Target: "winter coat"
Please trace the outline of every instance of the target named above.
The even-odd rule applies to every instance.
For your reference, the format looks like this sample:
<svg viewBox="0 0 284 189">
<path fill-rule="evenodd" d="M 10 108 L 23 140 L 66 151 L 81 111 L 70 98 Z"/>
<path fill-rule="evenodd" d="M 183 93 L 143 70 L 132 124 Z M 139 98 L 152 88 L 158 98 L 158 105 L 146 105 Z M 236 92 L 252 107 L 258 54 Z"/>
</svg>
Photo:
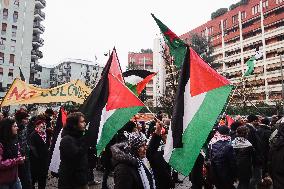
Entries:
<svg viewBox="0 0 284 189">
<path fill-rule="evenodd" d="M 36 131 L 35 131 L 31 133 L 30 138 L 30 159 L 31 169 L 31 173 L 33 180 L 37 180 L 38 177 L 43 177 L 47 176 L 48 170 L 48 145 L 47 145 Z"/>
<path fill-rule="evenodd" d="M 59 174 L 58 189 L 71 189 L 86 185 L 87 185 L 88 181 L 87 174 L 88 176 L 88 146 L 85 142 L 85 138 L 82 132 L 72 129 L 64 128 L 62 135 L 63 137 L 60 144 L 60 161 L 61 159 L 59 170 Z"/>
<path fill-rule="evenodd" d="M 18 158 L 20 156 L 18 144 L 17 143 L 13 144 L 13 148 L 15 148 L 15 149 L 12 156 L 8 155 L 11 157 L 7 157 L 7 153 L 6 148 L 5 150 L 3 146 L 0 142 L 0 185 L 2 184 L 6 184 L 11 183 L 16 181 L 18 177 L 18 165 L 20 161 Z"/>
<path fill-rule="evenodd" d="M 284 168 L 283 164 L 284 160 L 284 127 L 282 127 L 278 132 L 277 136 L 276 134 L 277 139 L 275 141 L 272 145 L 270 150 L 270 154 L 269 158 L 270 162 L 270 174 L 272 178 L 273 182 L 273 188 L 276 189 L 283 189 L 284 187 Z"/>
<path fill-rule="evenodd" d="M 149 161 L 153 171 L 156 183 L 156 188 L 159 189 L 169 189 L 174 187 L 174 182 L 172 181 L 171 172 L 171 168 L 168 163 L 164 160 L 163 155 L 163 151 L 158 151 L 162 137 L 156 134 L 154 134 L 151 139 L 148 146 L 147 151 L 147 158 Z"/>
<path fill-rule="evenodd" d="M 111 149 L 113 159 L 114 169 L 114 189 L 142 189 L 144 188 L 138 171 L 138 164 L 137 160 L 123 151 L 123 149 L 128 145 L 125 143 L 120 143 L 112 146 Z"/>
<path fill-rule="evenodd" d="M 261 142 L 262 140 L 262 151 L 263 161 L 264 173 L 267 173 L 268 169 L 267 171 L 268 168 L 267 168 L 269 152 L 270 148 L 269 144 L 269 140 L 272 133 L 272 132 L 269 126 L 262 124 L 258 127 L 257 131 L 258 137 L 259 135 Z"/>
<path fill-rule="evenodd" d="M 18 128 L 19 128 L 18 133 L 18 143 L 19 141 L 21 155 L 26 157 L 27 159 L 29 156 L 29 149 L 30 151 L 28 143 L 29 142 L 28 139 L 29 138 L 28 134 L 28 130 L 27 126 L 21 125 L 19 125 Z"/>
<path fill-rule="evenodd" d="M 209 156 L 211 160 L 211 164 L 213 171 L 215 179 L 216 177 L 216 182 L 233 182 L 236 176 L 236 160 L 234 151 L 232 146 L 228 140 L 223 140 L 225 141 L 220 140 L 220 141 L 210 145 L 211 146 L 209 150 Z"/>
<path fill-rule="evenodd" d="M 254 158 L 254 149 L 249 141 L 242 137 L 236 137 L 234 141 L 232 143 L 233 148 L 236 155 L 237 173 L 237 178 L 240 180 L 250 180 L 250 179 L 252 176 L 252 162 Z"/>
<path fill-rule="evenodd" d="M 247 138 L 248 140 L 252 145 L 255 151 L 255 157 L 253 162 L 253 166 L 255 166 L 259 167 L 263 166 L 264 159 L 263 152 L 263 144 L 259 135 L 259 134 L 256 129 L 252 124 L 249 123 L 245 125 L 249 130 L 248 136 Z"/>
</svg>

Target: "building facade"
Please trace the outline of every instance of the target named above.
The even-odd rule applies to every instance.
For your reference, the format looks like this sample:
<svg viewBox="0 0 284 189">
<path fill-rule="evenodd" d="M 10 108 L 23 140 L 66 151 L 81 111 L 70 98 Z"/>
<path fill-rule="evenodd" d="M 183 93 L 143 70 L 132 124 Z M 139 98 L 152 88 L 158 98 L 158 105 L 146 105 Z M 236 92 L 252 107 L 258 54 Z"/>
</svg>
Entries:
<svg viewBox="0 0 284 189">
<path fill-rule="evenodd" d="M 78 80 L 78 79 L 82 81 L 87 85 L 91 87 L 94 87 L 98 82 L 101 76 L 102 71 L 104 67 L 101 66 L 96 62 L 78 59 L 67 59 L 62 61 L 61 61 L 58 65 L 50 69 L 50 87 L 52 87 L 69 82 L 73 80 Z"/>
<path fill-rule="evenodd" d="M 281 84 L 281 77 L 280 54 L 283 54 L 284 40 L 284 0 L 248 0 L 246 1 L 241 1 L 239 5 L 230 10 L 224 14 L 213 19 L 204 24 L 181 36 L 181 38 L 185 41 L 190 38 L 191 33 L 196 33 L 206 37 L 212 42 L 214 49 L 213 55 L 215 59 L 214 63 L 212 65 L 217 71 L 224 74 L 232 83 L 237 85 L 240 81 L 242 76 L 245 72 L 246 68 L 245 64 L 248 59 L 255 54 L 257 48 L 263 53 L 263 57 L 256 62 L 254 73 L 253 75 L 248 77 L 248 82 L 253 88 L 253 100 L 260 102 L 260 101 L 271 104 L 276 100 L 281 98 L 282 89 Z"/>
<path fill-rule="evenodd" d="M 0 41 L 0 97 L 3 97 L 6 91 L 12 83 L 14 79 L 20 76 L 20 68 L 22 72 L 26 82 L 30 82 L 33 70 L 31 70 L 32 55 L 34 36 L 33 38 L 35 26 L 34 21 L 39 19 L 37 12 L 38 7 L 45 8 L 45 0 L 10 0 L 8 1 L 0 1 L 0 28 L 1 26 Z M 41 11 L 40 20 L 44 20 L 44 13 Z"/>
<path fill-rule="evenodd" d="M 131 69 L 136 69 L 147 70 L 153 72 L 153 52 L 151 51 L 147 52 L 143 52 L 139 53 L 129 52 L 128 55 L 128 68 Z M 151 80 L 146 86 L 146 102 L 147 104 L 152 106 L 153 104 L 153 84 L 153 80 Z"/>
</svg>

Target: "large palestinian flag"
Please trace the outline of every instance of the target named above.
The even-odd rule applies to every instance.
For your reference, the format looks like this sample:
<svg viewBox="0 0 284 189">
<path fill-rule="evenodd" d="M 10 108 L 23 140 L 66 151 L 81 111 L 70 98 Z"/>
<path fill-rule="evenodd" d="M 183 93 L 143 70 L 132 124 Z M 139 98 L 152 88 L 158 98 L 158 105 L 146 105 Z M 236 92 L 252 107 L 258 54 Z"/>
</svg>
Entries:
<svg viewBox="0 0 284 189">
<path fill-rule="evenodd" d="M 164 157 L 174 169 L 185 175 L 189 174 L 207 137 L 223 108 L 231 91 L 232 87 L 229 85 L 229 81 L 220 75 L 203 61 L 197 53 L 193 49 L 188 48 L 180 75 L 178 89 L 175 101 L 175 106 L 173 112 L 172 126 L 169 132 L 165 149 Z"/>
<path fill-rule="evenodd" d="M 85 102 L 80 109 L 81 112 L 85 114 L 87 120 L 89 125 L 87 136 L 96 147 L 98 156 L 101 153 L 109 142 L 117 132 L 120 129 L 129 121 L 131 117 L 140 111 L 144 106 L 142 102 L 125 86 L 116 53 L 115 49 L 114 49 L 103 71 L 101 79 Z"/>
<path fill-rule="evenodd" d="M 146 70 L 131 70 L 124 72 L 123 75 L 125 82 L 126 86 L 135 94 L 138 96 L 139 96 L 148 83 L 149 83 L 156 74 L 155 72 L 151 72 Z"/>
</svg>

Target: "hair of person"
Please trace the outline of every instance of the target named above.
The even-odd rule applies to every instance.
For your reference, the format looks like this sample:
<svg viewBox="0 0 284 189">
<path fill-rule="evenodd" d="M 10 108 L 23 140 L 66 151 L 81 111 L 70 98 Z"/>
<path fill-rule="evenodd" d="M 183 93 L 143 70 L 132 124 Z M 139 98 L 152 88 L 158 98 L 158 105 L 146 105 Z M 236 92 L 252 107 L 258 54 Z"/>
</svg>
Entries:
<svg viewBox="0 0 284 189">
<path fill-rule="evenodd" d="M 78 126 L 80 118 L 83 117 L 85 118 L 85 115 L 83 113 L 79 112 L 75 112 L 70 114 L 67 116 L 66 124 L 66 128 L 71 128 L 69 129 L 76 127 L 74 126 Z"/>
<path fill-rule="evenodd" d="M 270 125 L 270 121 L 268 117 L 264 117 L 261 121 L 261 123 L 266 125 Z"/>
<path fill-rule="evenodd" d="M 35 122 L 35 126 L 37 126 L 41 124 L 44 124 L 46 122 L 43 120 L 38 120 Z"/>
<path fill-rule="evenodd" d="M 130 121 L 126 123 L 121 130 L 124 131 L 128 131 L 126 132 L 131 133 L 136 126 L 136 124 L 132 121 Z"/>
<path fill-rule="evenodd" d="M 27 112 L 19 110 L 19 112 L 18 110 L 15 114 L 15 120 L 19 123 L 24 119 L 28 118 L 29 116 Z"/>
<path fill-rule="evenodd" d="M 260 119 L 255 115 L 250 115 L 247 117 L 247 121 L 250 123 L 253 123 L 251 122 L 256 121 Z"/>
<path fill-rule="evenodd" d="M 16 121 L 14 119 L 10 118 L 6 118 L 2 120 L 1 119 L 0 126 L 0 143 L 8 143 L 16 136 L 13 136 L 12 131 L 12 127 L 13 125 Z"/>
<path fill-rule="evenodd" d="M 45 114 L 49 115 L 51 115 L 49 116 L 54 115 L 54 111 L 50 108 L 49 108 L 45 110 Z"/>
<path fill-rule="evenodd" d="M 249 130 L 246 126 L 241 126 L 237 128 L 236 133 L 237 131 L 237 136 L 240 137 L 245 137 L 243 138 L 247 137 Z"/>
<path fill-rule="evenodd" d="M 226 126 L 219 126 L 218 128 L 218 132 L 222 135 L 229 135 L 230 129 Z"/>
</svg>

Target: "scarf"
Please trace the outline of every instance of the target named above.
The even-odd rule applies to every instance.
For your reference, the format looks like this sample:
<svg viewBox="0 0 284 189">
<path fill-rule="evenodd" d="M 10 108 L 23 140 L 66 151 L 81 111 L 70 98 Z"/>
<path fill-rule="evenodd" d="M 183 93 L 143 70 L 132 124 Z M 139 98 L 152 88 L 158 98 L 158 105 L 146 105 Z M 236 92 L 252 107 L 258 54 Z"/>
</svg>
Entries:
<svg viewBox="0 0 284 189">
<path fill-rule="evenodd" d="M 232 141 L 232 144 L 233 148 L 238 148 L 236 149 L 244 148 L 252 146 L 252 145 L 246 138 L 242 137 L 236 137 L 235 140 Z"/>
<path fill-rule="evenodd" d="M 138 161 L 138 170 L 143 186 L 144 189 L 156 189 L 155 182 L 152 170 L 150 166 L 150 164 L 146 158 L 143 159 Z"/>
<path fill-rule="evenodd" d="M 219 141 L 228 141 L 226 140 L 231 141 L 231 137 L 230 136 L 224 135 L 221 134 L 217 131 L 211 140 L 210 139 L 209 145 L 212 145 Z"/>
<path fill-rule="evenodd" d="M 36 127 L 35 130 L 39 135 L 44 142 L 45 144 L 46 142 L 46 132 Z"/>
</svg>

